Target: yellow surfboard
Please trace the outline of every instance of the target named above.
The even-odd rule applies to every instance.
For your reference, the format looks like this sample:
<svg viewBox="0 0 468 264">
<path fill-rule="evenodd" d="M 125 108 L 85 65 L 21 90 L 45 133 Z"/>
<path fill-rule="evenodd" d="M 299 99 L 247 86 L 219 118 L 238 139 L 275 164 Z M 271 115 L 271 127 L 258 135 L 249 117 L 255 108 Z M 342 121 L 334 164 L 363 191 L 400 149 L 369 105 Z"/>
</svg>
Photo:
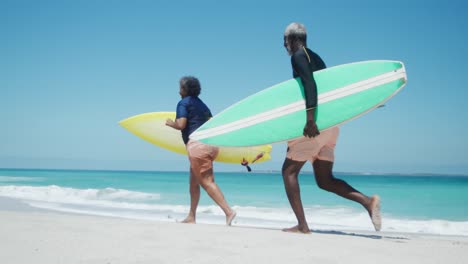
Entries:
<svg viewBox="0 0 468 264">
<path fill-rule="evenodd" d="M 174 120 L 176 116 L 176 112 L 151 112 L 130 117 L 119 122 L 120 125 L 137 136 L 157 146 L 177 153 L 187 155 L 186 149 L 181 136 L 181 132 L 165 125 L 166 119 L 170 119 Z M 263 162 L 271 159 L 270 152 L 273 146 L 269 145 L 259 145 L 261 146 L 245 147 L 220 147 L 218 156 L 215 160 L 219 162 L 243 164 L 248 165 L 255 163 Z"/>
</svg>

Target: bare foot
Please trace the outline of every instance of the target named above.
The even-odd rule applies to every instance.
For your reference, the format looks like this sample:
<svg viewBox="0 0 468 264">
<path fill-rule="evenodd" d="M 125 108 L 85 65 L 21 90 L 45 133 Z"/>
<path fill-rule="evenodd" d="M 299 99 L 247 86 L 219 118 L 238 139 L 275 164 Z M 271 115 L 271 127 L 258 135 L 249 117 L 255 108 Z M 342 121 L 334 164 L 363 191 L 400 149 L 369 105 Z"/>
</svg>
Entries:
<svg viewBox="0 0 468 264">
<path fill-rule="evenodd" d="M 308 227 L 299 227 L 299 225 L 289 228 L 282 229 L 282 231 L 286 232 L 297 233 L 310 234 L 311 232 Z"/>
<path fill-rule="evenodd" d="M 184 223 L 195 224 L 196 222 L 194 217 L 188 216 L 187 218 L 180 222 L 180 223 Z"/>
<path fill-rule="evenodd" d="M 226 225 L 231 226 L 232 222 L 236 215 L 236 212 L 233 210 L 230 211 L 232 212 L 228 215 L 226 215 Z"/>
<path fill-rule="evenodd" d="M 381 229 L 381 225 L 382 219 L 381 221 L 380 204 L 380 198 L 378 195 L 374 195 L 371 199 L 370 207 L 369 210 L 369 214 L 371 218 L 372 224 L 373 224 L 376 231 L 380 231 Z"/>
</svg>

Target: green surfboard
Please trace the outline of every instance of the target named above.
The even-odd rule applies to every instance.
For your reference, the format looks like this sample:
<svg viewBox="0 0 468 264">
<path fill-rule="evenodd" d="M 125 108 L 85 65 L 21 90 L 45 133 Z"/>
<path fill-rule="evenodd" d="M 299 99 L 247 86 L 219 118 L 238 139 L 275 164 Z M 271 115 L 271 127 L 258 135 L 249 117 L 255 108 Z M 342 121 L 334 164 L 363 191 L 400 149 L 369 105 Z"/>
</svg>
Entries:
<svg viewBox="0 0 468 264">
<path fill-rule="evenodd" d="M 290 140 L 302 136 L 306 115 L 303 86 L 300 80 L 296 78 L 280 83 L 250 96 L 229 107 L 215 116 L 194 132 L 189 138 L 211 145 L 236 147 L 262 145 Z M 341 65 L 314 72 L 314 76 L 317 85 L 318 99 L 316 122 L 320 131 L 339 125 L 363 115 L 383 104 L 403 88 L 407 80 L 405 68 L 403 62 L 383 60 L 379 61 L 365 61 Z"/>
</svg>

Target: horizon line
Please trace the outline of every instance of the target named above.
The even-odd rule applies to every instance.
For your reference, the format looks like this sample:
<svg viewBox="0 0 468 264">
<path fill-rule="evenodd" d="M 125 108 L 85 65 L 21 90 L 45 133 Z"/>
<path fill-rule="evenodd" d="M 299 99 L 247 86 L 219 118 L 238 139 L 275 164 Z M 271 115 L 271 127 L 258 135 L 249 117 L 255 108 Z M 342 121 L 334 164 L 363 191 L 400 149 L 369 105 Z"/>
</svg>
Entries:
<svg viewBox="0 0 468 264">
<path fill-rule="evenodd" d="M 404 173 L 402 172 L 368 172 L 346 171 L 335 171 L 332 173 L 341 175 L 346 174 L 352 174 L 348 176 L 370 176 L 374 175 L 387 176 L 452 176 L 454 177 L 459 176 L 468 177 L 468 172 L 467 174 L 461 173 L 447 173 L 425 172 Z M 0 167 L 0 170 L 37 170 L 48 171 L 46 170 L 55 171 L 97 171 L 120 172 L 187 172 L 180 170 L 156 170 L 134 169 L 86 169 L 56 168 L 14 168 Z M 219 171 L 216 173 L 255 173 L 272 174 L 277 173 L 281 174 L 281 170 L 252 170 L 252 172 L 247 172 L 243 170 L 234 170 L 230 171 Z M 300 173 L 307 174 L 311 174 L 315 173 L 311 170 L 305 170 Z"/>
</svg>

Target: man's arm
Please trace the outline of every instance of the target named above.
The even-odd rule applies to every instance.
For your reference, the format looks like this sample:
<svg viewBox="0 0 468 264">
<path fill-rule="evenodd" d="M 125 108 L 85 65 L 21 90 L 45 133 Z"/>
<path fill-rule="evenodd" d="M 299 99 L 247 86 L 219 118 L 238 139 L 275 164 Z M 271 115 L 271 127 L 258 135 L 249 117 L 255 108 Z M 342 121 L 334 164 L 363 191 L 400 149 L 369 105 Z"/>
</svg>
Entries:
<svg viewBox="0 0 468 264">
<path fill-rule="evenodd" d="M 301 54 L 295 53 L 291 59 L 293 68 L 299 76 L 304 88 L 304 92 L 306 104 L 306 109 L 307 115 L 306 124 L 304 128 L 303 135 L 309 137 L 314 137 L 320 134 L 316 125 L 315 120 L 315 110 L 317 106 L 317 89 L 315 80 L 311 72 L 309 61 L 308 57 Z"/>
<path fill-rule="evenodd" d="M 306 109 L 312 108 L 317 106 L 317 89 L 315 80 L 312 73 L 311 75 L 312 70 L 310 67 L 309 61 L 307 55 L 300 53 L 296 52 L 292 57 L 292 64 L 296 72 L 300 78 L 302 83 L 304 87 L 305 98 L 306 104 Z"/>
</svg>

